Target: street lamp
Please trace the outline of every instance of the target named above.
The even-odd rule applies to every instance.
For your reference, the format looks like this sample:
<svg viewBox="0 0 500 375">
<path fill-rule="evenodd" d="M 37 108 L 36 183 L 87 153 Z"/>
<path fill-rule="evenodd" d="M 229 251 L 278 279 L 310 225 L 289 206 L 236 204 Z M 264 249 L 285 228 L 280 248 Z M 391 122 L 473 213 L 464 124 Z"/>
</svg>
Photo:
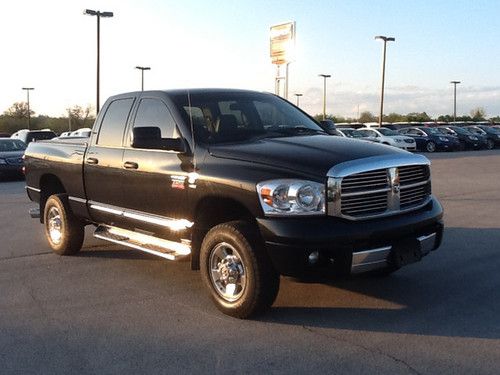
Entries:
<svg viewBox="0 0 500 375">
<path fill-rule="evenodd" d="M 299 106 L 299 98 L 304 95 L 300 93 L 296 93 L 293 95 L 295 95 L 297 99 L 296 104 L 298 108 Z"/>
<path fill-rule="evenodd" d="M 100 94 L 100 18 L 103 17 L 108 18 L 113 17 L 113 12 L 103 12 L 89 9 L 85 9 L 83 13 L 84 15 L 97 16 L 97 85 L 96 92 L 97 90 L 96 97 L 96 115 L 98 114 L 100 107 L 100 102 L 99 98 Z"/>
<path fill-rule="evenodd" d="M 137 66 L 134 68 L 141 70 L 141 91 L 144 91 L 144 72 L 145 70 L 149 70 L 152 68 L 148 67 Z"/>
<path fill-rule="evenodd" d="M 456 122 L 456 86 L 462 82 L 458 81 L 450 81 L 450 83 L 454 85 L 454 122 Z"/>
<path fill-rule="evenodd" d="M 387 42 L 394 41 L 395 41 L 395 38 L 393 37 L 379 36 L 375 36 L 376 41 L 378 39 L 383 40 L 384 44 L 383 51 L 382 75 L 381 96 L 380 109 L 379 122 L 379 126 L 383 125 L 382 124 L 383 113 L 384 93 L 385 72 L 386 50 L 386 46 Z"/>
<path fill-rule="evenodd" d="M 34 90 L 34 88 L 30 87 L 24 87 L 21 89 L 26 90 L 27 94 L 27 98 L 28 116 L 28 129 L 30 129 L 30 116 L 31 118 L 30 109 L 30 101 L 29 94 L 30 90 Z"/>
<path fill-rule="evenodd" d="M 324 84 L 323 91 L 323 120 L 327 119 L 326 118 L 326 79 L 331 77 L 331 75 L 325 74 L 320 74 L 317 76 L 323 77 Z"/>
</svg>

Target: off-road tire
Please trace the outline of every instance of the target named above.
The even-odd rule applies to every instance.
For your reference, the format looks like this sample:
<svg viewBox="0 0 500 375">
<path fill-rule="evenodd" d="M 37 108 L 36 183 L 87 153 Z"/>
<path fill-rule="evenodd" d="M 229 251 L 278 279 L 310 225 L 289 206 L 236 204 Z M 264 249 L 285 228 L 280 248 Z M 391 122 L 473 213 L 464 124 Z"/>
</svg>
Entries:
<svg viewBox="0 0 500 375">
<path fill-rule="evenodd" d="M 280 278 L 273 266 L 265 250 L 261 239 L 255 228 L 245 222 L 239 221 L 232 221 L 215 226 L 207 233 L 201 244 L 200 255 L 201 274 L 203 282 L 208 289 L 217 308 L 227 315 L 243 319 L 255 316 L 269 308 L 273 303 L 278 293 Z M 233 301 L 223 297 L 217 285 L 210 267 L 216 258 L 213 253 L 224 244 L 236 250 L 243 266 L 245 279 L 245 285 L 237 299 Z"/>
<path fill-rule="evenodd" d="M 55 253 L 61 255 L 72 255 L 77 253 L 81 249 L 84 238 L 84 226 L 81 221 L 74 217 L 70 209 L 67 196 L 62 193 L 57 195 L 52 195 L 46 200 L 44 211 L 44 219 L 45 235 L 50 246 Z M 59 231 L 60 239 L 58 234 Z"/>
</svg>

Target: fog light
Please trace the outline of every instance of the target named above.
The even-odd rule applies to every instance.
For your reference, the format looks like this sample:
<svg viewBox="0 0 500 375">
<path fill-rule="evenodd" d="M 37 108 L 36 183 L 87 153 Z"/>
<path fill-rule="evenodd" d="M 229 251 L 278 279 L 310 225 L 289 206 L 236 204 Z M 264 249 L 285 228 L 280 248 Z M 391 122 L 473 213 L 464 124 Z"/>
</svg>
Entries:
<svg viewBox="0 0 500 375">
<path fill-rule="evenodd" d="M 319 259 L 319 253 L 318 251 L 314 251 L 309 254 L 308 259 L 309 264 L 313 265 L 317 263 Z"/>
</svg>

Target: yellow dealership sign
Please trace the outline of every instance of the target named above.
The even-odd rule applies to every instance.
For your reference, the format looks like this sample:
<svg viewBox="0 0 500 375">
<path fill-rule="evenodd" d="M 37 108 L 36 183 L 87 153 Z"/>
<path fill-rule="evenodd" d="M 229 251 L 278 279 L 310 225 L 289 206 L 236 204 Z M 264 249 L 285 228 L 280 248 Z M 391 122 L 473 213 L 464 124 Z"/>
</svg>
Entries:
<svg viewBox="0 0 500 375">
<path fill-rule="evenodd" d="M 273 26 L 270 29 L 270 56 L 273 64 L 279 65 L 291 62 L 293 60 L 293 56 L 295 45 L 295 21 Z"/>
</svg>

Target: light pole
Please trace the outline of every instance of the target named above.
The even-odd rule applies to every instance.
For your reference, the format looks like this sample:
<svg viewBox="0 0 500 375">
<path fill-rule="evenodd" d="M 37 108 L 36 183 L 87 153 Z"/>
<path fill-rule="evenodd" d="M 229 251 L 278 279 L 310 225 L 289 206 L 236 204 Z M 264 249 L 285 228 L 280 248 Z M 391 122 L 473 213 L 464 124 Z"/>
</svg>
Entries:
<svg viewBox="0 0 500 375">
<path fill-rule="evenodd" d="M 296 93 L 293 95 L 295 95 L 297 99 L 296 100 L 296 106 L 299 107 L 299 98 L 304 95 L 300 93 Z"/>
<path fill-rule="evenodd" d="M 31 87 L 24 87 L 21 89 L 26 90 L 27 94 L 27 98 L 28 116 L 28 130 L 30 130 L 30 119 L 31 115 L 30 110 L 30 100 L 29 93 L 32 89 L 33 90 L 35 89 Z"/>
<path fill-rule="evenodd" d="M 450 83 L 454 85 L 454 122 L 456 122 L 456 86 L 462 82 L 458 81 L 450 81 Z"/>
<path fill-rule="evenodd" d="M 326 118 L 326 79 L 331 77 L 331 75 L 325 74 L 320 74 L 317 76 L 323 77 L 323 116 L 323 120 L 327 119 Z"/>
<path fill-rule="evenodd" d="M 380 110 L 379 121 L 379 128 L 382 124 L 383 112 L 384 94 L 385 72 L 386 50 L 386 45 L 388 41 L 395 41 L 395 38 L 393 37 L 379 36 L 375 36 L 376 41 L 378 39 L 383 40 L 384 44 L 383 51 L 382 75 L 381 94 Z"/>
<path fill-rule="evenodd" d="M 144 72 L 145 70 L 149 70 L 152 68 L 148 67 L 137 66 L 134 68 L 141 70 L 141 91 L 144 91 Z"/>
<path fill-rule="evenodd" d="M 99 101 L 100 95 L 100 18 L 103 17 L 108 18 L 113 17 L 113 12 L 104 12 L 93 10 L 85 9 L 83 13 L 84 15 L 97 16 L 97 77 L 96 100 L 96 117 L 99 112 L 100 106 L 100 99 Z"/>
</svg>

